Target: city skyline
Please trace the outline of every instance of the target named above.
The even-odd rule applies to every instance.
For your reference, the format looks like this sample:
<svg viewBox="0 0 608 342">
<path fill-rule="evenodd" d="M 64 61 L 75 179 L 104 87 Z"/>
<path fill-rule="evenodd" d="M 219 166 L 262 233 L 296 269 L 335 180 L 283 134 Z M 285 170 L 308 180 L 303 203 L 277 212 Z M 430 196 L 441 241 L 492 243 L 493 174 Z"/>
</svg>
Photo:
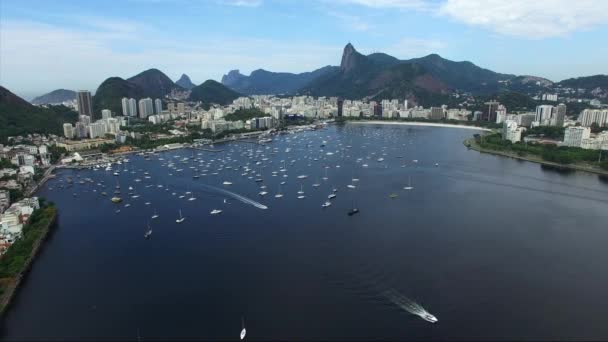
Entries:
<svg viewBox="0 0 608 342">
<path fill-rule="evenodd" d="M 34 1 L 2 3 L 1 55 L 0 70 L 2 84 L 28 99 L 58 88 L 94 90 L 105 78 L 113 76 L 128 77 L 149 68 L 159 68 L 175 81 L 184 72 L 198 85 L 207 79 L 219 80 L 230 69 L 240 69 L 245 75 L 258 68 L 274 71 L 293 72 L 310 71 L 326 65 L 337 65 L 343 46 L 350 41 L 364 54 L 381 51 L 403 59 L 435 53 L 452 60 L 466 60 L 497 72 L 540 76 L 555 81 L 573 77 L 605 73 L 605 63 L 601 58 L 608 48 L 597 44 L 608 32 L 608 2 L 591 0 L 582 4 L 558 0 L 537 1 L 533 5 L 523 1 L 480 1 L 448 0 L 433 1 L 415 0 L 357 0 L 323 1 L 221 0 L 204 2 L 182 1 L 177 2 L 136 0 L 126 1 L 118 6 L 65 0 L 53 3 Z M 585 55 L 580 51 L 595 51 Z"/>
</svg>

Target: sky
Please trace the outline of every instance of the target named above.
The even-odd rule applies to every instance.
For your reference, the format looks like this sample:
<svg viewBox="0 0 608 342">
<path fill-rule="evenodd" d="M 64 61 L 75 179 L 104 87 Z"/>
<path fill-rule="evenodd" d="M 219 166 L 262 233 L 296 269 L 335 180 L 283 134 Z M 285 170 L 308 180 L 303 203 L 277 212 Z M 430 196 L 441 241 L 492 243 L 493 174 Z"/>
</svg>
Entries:
<svg viewBox="0 0 608 342">
<path fill-rule="evenodd" d="M 566 78 L 608 73 L 608 0 L 123 0 L 119 1 L 43 0 L 0 0 L 0 85 L 27 99 L 59 88 L 95 90 L 102 81 L 111 76 L 127 78 L 149 68 L 158 68 L 175 81 L 185 72 L 196 85 L 208 79 L 221 80 L 222 75 L 233 69 L 239 69 L 243 75 L 260 68 L 273 71 L 294 72 L 310 71 L 326 65 L 339 65 L 343 47 L 350 42 L 362 53 L 385 52 L 401 59 L 419 57 L 432 53 L 457 61 L 466 60 L 497 72 L 539 76 L 558 81 Z"/>
</svg>

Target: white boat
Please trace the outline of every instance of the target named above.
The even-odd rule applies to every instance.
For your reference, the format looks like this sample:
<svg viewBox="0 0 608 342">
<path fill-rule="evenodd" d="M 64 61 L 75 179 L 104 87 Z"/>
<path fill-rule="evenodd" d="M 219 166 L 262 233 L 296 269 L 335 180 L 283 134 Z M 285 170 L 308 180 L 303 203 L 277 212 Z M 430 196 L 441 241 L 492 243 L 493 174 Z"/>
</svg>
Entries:
<svg viewBox="0 0 608 342">
<path fill-rule="evenodd" d="M 357 188 L 356 187 L 356 186 L 351 184 L 347 185 L 347 187 L 351 189 Z"/>
<path fill-rule="evenodd" d="M 421 313 L 420 317 L 425 320 L 429 322 L 434 323 L 438 322 L 438 319 L 433 315 L 427 312 L 426 312 L 422 314 Z"/>
<path fill-rule="evenodd" d="M 265 191 L 260 191 L 259 194 L 261 196 L 263 196 L 267 194 L 267 192 Z"/>
<path fill-rule="evenodd" d="M 244 340 L 246 336 L 246 328 L 245 326 L 244 319 L 242 319 L 242 329 L 240 333 L 240 340 Z"/>
<path fill-rule="evenodd" d="M 328 195 L 328 199 L 331 199 L 336 198 L 336 194 L 335 193 L 331 193 L 333 194 Z"/>
<path fill-rule="evenodd" d="M 151 230 L 149 223 L 147 227 L 148 228 L 146 232 L 144 234 L 144 238 L 147 239 L 152 235 L 152 228 Z"/>
<path fill-rule="evenodd" d="M 213 210 L 209 213 L 213 215 L 214 215 L 222 213 L 222 210 L 216 209 Z"/>
<path fill-rule="evenodd" d="M 156 209 L 154 215 L 151 216 L 152 219 L 155 219 L 159 217 L 159 216 L 156 211 Z"/>
<path fill-rule="evenodd" d="M 305 179 L 309 176 L 305 175 L 300 175 L 296 177 L 299 179 Z"/>
<path fill-rule="evenodd" d="M 408 185 L 403 188 L 405 190 L 411 190 L 414 188 L 411 185 L 411 176 L 409 176 L 408 179 Z"/>
<path fill-rule="evenodd" d="M 296 197 L 299 199 L 304 199 L 307 197 L 304 195 L 300 195 Z"/>
<path fill-rule="evenodd" d="M 325 208 L 331 206 L 332 203 L 330 201 L 326 201 L 323 205 L 322 203 L 322 207 Z"/>
<path fill-rule="evenodd" d="M 232 185 L 232 182 L 226 181 L 225 182 L 224 180 L 223 185 Z"/>
<path fill-rule="evenodd" d="M 197 199 L 195 197 L 191 197 L 187 199 L 189 200 L 187 201 L 193 201 Z"/>
<path fill-rule="evenodd" d="M 379 162 L 383 162 L 384 160 L 384 158 L 378 158 L 377 161 Z"/>
<path fill-rule="evenodd" d="M 301 187 L 299 191 L 297 193 L 301 195 L 304 194 L 303 188 L 301 184 Z"/>
<path fill-rule="evenodd" d="M 176 219 L 176 223 L 182 223 L 185 219 L 186 218 L 182 216 L 181 210 L 179 210 L 179 219 Z"/>
</svg>

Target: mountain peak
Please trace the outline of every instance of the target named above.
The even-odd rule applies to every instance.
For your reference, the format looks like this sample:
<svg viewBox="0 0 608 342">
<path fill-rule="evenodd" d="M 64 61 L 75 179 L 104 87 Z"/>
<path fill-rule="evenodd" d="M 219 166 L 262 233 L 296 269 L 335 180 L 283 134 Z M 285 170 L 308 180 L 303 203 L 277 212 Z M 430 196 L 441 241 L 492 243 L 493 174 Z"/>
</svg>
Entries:
<svg viewBox="0 0 608 342">
<path fill-rule="evenodd" d="M 240 73 L 239 69 L 233 69 L 235 70 L 230 70 L 227 74 L 223 75 L 222 80 L 221 78 L 221 83 L 229 87 L 230 87 L 236 84 L 244 78 L 247 77 Z"/>
<path fill-rule="evenodd" d="M 182 88 L 190 90 L 191 89 L 196 86 L 195 85 L 191 80 L 188 75 L 184 74 L 182 74 L 178 81 L 174 82 L 179 86 L 182 87 Z"/>
<path fill-rule="evenodd" d="M 343 53 L 340 67 L 342 71 L 348 72 L 354 68 L 359 64 L 359 61 L 363 55 L 359 54 L 351 43 L 348 43 L 345 47 Z"/>
</svg>

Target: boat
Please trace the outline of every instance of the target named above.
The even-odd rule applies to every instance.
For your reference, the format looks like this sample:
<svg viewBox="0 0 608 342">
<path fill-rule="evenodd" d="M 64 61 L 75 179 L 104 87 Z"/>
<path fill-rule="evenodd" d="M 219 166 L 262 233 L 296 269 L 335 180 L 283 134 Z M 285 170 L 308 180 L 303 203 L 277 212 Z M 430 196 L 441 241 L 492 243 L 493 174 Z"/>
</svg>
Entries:
<svg viewBox="0 0 608 342">
<path fill-rule="evenodd" d="M 394 199 L 398 197 L 398 195 L 393 193 L 389 195 L 389 198 Z"/>
<path fill-rule="evenodd" d="M 176 223 L 182 223 L 185 219 L 186 218 L 182 216 L 181 210 L 179 210 L 179 219 L 176 219 Z"/>
<path fill-rule="evenodd" d="M 246 336 L 246 329 L 244 321 L 244 318 L 242 318 L 242 329 L 240 333 L 240 340 L 244 340 Z"/>
<path fill-rule="evenodd" d="M 152 219 L 155 219 L 159 217 L 159 216 L 156 211 L 155 209 L 154 215 L 151 216 Z"/>
<path fill-rule="evenodd" d="M 225 182 L 224 180 L 223 185 L 232 185 L 232 182 L 226 181 Z"/>
<path fill-rule="evenodd" d="M 222 213 L 222 210 L 216 209 L 213 210 L 209 213 L 213 215 L 214 215 Z"/>
<path fill-rule="evenodd" d="M 336 194 L 334 193 L 330 193 L 332 194 L 328 195 L 328 199 L 331 199 L 336 198 Z"/>
<path fill-rule="evenodd" d="M 405 190 L 411 190 L 414 188 L 411 185 L 411 176 L 409 176 L 408 179 L 408 185 L 403 188 Z"/>
<path fill-rule="evenodd" d="M 307 197 L 304 195 L 300 195 L 296 197 L 299 199 L 304 199 Z"/>
<path fill-rule="evenodd" d="M 331 206 L 332 203 L 330 201 L 326 201 L 326 202 L 322 204 L 323 209 L 324 208 L 328 208 L 327 207 Z"/>
<path fill-rule="evenodd" d="M 260 191 L 259 194 L 261 196 L 263 196 L 267 194 L 267 192 L 265 191 Z"/>
<path fill-rule="evenodd" d="M 296 177 L 299 179 L 305 179 L 309 176 L 305 175 L 300 175 Z"/>
<path fill-rule="evenodd" d="M 151 230 L 149 223 L 147 227 L 148 228 L 144 234 L 144 238 L 147 239 L 152 235 L 152 228 Z"/>
<path fill-rule="evenodd" d="M 304 194 L 303 188 L 302 184 L 301 187 L 299 191 L 297 193 L 300 195 Z"/>
<path fill-rule="evenodd" d="M 355 207 L 355 204 L 353 199 L 352 204 L 350 211 L 349 209 L 348 216 L 352 216 L 358 213 L 359 213 L 359 209 Z"/>
<path fill-rule="evenodd" d="M 425 320 L 429 322 L 434 323 L 438 322 L 438 319 L 433 315 L 427 312 L 426 312 L 422 314 L 421 313 L 420 317 Z"/>
<path fill-rule="evenodd" d="M 347 187 L 351 189 L 357 188 L 356 187 L 356 186 L 351 184 L 347 185 Z"/>
<path fill-rule="evenodd" d="M 111 201 L 114 203 L 119 203 L 123 200 L 119 197 L 115 196 L 116 197 L 112 197 Z"/>
</svg>

